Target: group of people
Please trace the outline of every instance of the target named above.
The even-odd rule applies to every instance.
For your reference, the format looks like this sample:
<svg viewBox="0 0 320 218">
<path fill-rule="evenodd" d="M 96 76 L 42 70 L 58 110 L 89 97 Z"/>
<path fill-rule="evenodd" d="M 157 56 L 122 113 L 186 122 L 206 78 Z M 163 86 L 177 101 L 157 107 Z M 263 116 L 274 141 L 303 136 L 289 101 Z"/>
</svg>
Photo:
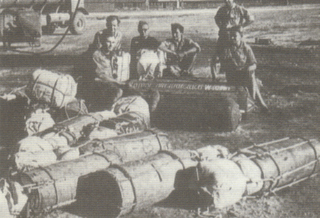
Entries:
<svg viewBox="0 0 320 218">
<path fill-rule="evenodd" d="M 149 35 L 149 24 L 145 21 L 139 21 L 138 28 L 139 36 L 133 38 L 131 42 L 130 54 L 130 58 L 126 60 L 121 60 L 123 64 L 130 64 L 130 79 L 150 80 L 156 78 L 162 77 L 164 74 L 176 77 L 179 77 L 183 75 L 192 75 L 191 70 L 197 53 L 201 51 L 199 44 L 184 36 L 184 27 L 178 23 L 171 24 L 172 38 L 165 40 L 164 42 L 160 42 L 155 38 Z M 106 24 L 107 28 L 96 33 L 94 39 L 93 43 L 89 46 L 89 50 L 92 50 L 92 58 L 96 65 L 96 76 L 101 79 L 107 82 L 115 82 L 121 84 L 125 81 L 117 77 L 120 72 L 116 72 L 119 61 L 117 63 L 116 57 L 122 56 L 126 53 L 121 50 L 121 44 L 122 34 L 119 30 L 120 20 L 117 16 L 109 16 L 106 20 Z"/>
<path fill-rule="evenodd" d="M 243 37 L 244 28 L 254 22 L 254 17 L 243 7 L 238 5 L 232 0 L 225 0 L 225 5 L 220 8 L 219 9 L 215 17 L 216 24 L 219 28 L 219 37 L 217 43 L 216 55 L 212 59 L 211 68 L 212 78 L 215 79 L 221 71 L 225 73 L 227 82 L 232 85 L 247 87 L 250 94 L 253 99 L 258 101 L 263 111 L 268 111 L 268 108 L 261 95 L 255 74 L 257 63 L 255 56 L 250 46 L 244 42 Z"/>
<path fill-rule="evenodd" d="M 145 21 L 139 21 L 138 26 L 139 36 L 133 38 L 131 42 L 130 55 L 121 50 L 121 46 L 122 34 L 119 30 L 120 20 L 117 16 L 109 16 L 106 20 L 106 24 L 107 28 L 96 33 L 93 42 L 90 46 L 92 53 L 92 58 L 95 64 L 96 77 L 113 87 L 119 90 L 119 85 L 124 84 L 127 79 L 151 80 L 167 76 L 177 78 L 184 76 L 193 77 L 192 70 L 197 55 L 201 50 L 199 44 L 191 39 L 184 36 L 184 27 L 178 23 L 171 23 L 171 29 L 172 37 L 162 42 L 149 35 L 149 24 Z M 253 23 L 254 17 L 243 7 L 238 5 L 232 0 L 225 0 L 225 5 L 220 7 L 215 17 L 216 24 L 219 28 L 219 36 L 215 53 L 211 63 L 211 70 L 213 82 L 217 79 L 219 73 L 225 73 L 227 82 L 231 85 L 247 87 L 252 98 L 257 99 L 263 110 L 269 110 L 260 93 L 259 86 L 255 77 L 255 73 L 257 61 L 250 46 L 243 41 L 243 32 L 245 27 Z M 120 65 L 129 65 L 130 67 L 119 69 Z M 127 76 L 120 75 L 127 72 Z"/>
</svg>

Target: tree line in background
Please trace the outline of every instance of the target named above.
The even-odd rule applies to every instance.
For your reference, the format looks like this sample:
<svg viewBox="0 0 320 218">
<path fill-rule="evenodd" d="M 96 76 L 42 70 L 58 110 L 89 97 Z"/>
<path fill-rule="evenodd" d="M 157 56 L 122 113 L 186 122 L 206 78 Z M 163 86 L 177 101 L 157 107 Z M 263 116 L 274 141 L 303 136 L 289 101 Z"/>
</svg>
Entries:
<svg viewBox="0 0 320 218">
<path fill-rule="evenodd" d="M 240 4 L 243 3 L 250 5 L 251 4 L 255 5 L 259 4 L 266 5 L 284 5 L 297 4 L 314 3 L 320 3 L 319 0 L 236 0 L 236 2 Z"/>
<path fill-rule="evenodd" d="M 104 12 L 122 10 L 149 10 L 147 9 L 156 10 L 170 10 L 180 8 L 185 9 L 208 8 L 218 8 L 224 4 L 224 0 L 85 0 L 85 5 L 86 9 L 90 12 Z M 320 0 L 235 0 L 235 2 L 246 7 L 251 6 L 286 5 L 295 4 L 301 4 L 320 3 Z"/>
</svg>

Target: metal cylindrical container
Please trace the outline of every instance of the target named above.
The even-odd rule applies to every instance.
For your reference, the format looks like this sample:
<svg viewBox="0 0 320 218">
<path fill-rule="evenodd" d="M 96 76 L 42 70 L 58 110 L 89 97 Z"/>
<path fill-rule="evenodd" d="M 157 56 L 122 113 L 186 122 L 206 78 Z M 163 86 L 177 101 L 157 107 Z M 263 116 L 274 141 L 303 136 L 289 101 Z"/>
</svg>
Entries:
<svg viewBox="0 0 320 218">
<path fill-rule="evenodd" d="M 176 80 L 160 79 L 149 81 L 132 80 L 128 83 L 131 88 L 141 92 L 147 92 L 150 90 L 158 90 L 161 95 L 165 97 L 168 95 L 172 96 L 176 96 L 176 99 L 182 98 L 191 99 L 199 98 L 208 99 L 231 98 L 235 100 L 239 105 L 241 110 L 247 110 L 247 102 L 248 94 L 243 87 L 238 87 L 227 85 L 224 83 L 214 83 L 200 80 L 196 82 L 192 81 L 184 80 Z M 189 105 L 184 104 L 185 107 Z M 195 101 L 190 101 L 193 103 Z M 220 105 L 215 105 L 218 107 Z"/>
<path fill-rule="evenodd" d="M 44 167 L 39 168 L 26 172 L 20 173 L 20 180 L 22 185 L 30 188 L 31 204 L 31 210 L 36 213 L 72 203 L 76 199 L 79 177 L 101 170 L 108 168 L 112 164 L 121 164 L 130 161 L 137 160 L 156 153 L 160 150 L 165 150 L 171 147 L 166 135 L 161 133 L 157 133 L 150 131 L 149 132 L 120 136 L 104 140 L 105 141 L 95 141 L 87 142 L 79 149 L 83 149 L 86 147 L 85 153 L 87 154 L 73 160 L 67 161 L 63 161 Z"/>
<path fill-rule="evenodd" d="M 68 13 L 51 13 L 47 15 L 47 21 L 48 25 L 49 23 L 60 22 L 65 22 L 70 20 L 70 14 Z"/>
<path fill-rule="evenodd" d="M 160 128 L 162 127 L 194 129 L 205 127 L 211 127 L 215 130 L 222 131 L 232 131 L 236 129 L 241 118 L 241 114 L 240 110 L 244 111 L 248 111 L 247 106 L 247 101 L 248 95 L 246 91 L 243 87 L 237 87 L 219 83 L 211 83 L 204 81 L 172 80 L 159 79 L 151 81 L 143 81 L 133 80 L 129 82 L 129 86 L 133 89 L 138 91 L 147 96 L 150 95 L 150 91 L 157 91 L 160 95 L 160 99 L 151 117 L 151 122 L 155 123 Z"/>
<path fill-rule="evenodd" d="M 261 170 L 262 177 L 264 184 L 260 191 L 265 192 L 274 192 L 295 184 L 309 178 L 320 171 L 320 167 L 318 161 L 320 154 L 320 143 L 316 140 L 307 140 L 299 138 L 292 139 L 288 138 L 277 140 L 249 147 L 241 150 L 243 154 L 247 155 Z"/>
<path fill-rule="evenodd" d="M 72 203 L 76 197 L 77 183 L 80 176 L 106 168 L 110 166 L 111 161 L 120 163 L 121 161 L 120 157 L 112 152 L 104 152 L 98 154 L 86 155 L 74 160 L 59 162 L 49 166 L 32 170 L 21 174 L 20 179 L 22 186 L 31 186 L 30 197 L 30 209 L 35 213 Z"/>
<path fill-rule="evenodd" d="M 123 215 L 131 212 L 136 208 L 151 205 L 164 199 L 173 191 L 177 172 L 191 167 L 195 167 L 198 163 L 197 161 L 191 159 L 189 151 L 181 150 L 176 151 L 161 151 L 157 154 L 138 161 L 131 162 L 121 165 L 112 165 L 107 169 L 94 173 L 87 178 L 86 184 L 90 184 L 90 187 L 86 186 L 86 192 L 91 194 L 89 195 L 95 199 L 90 199 L 91 202 L 100 202 L 100 208 L 108 208 L 108 214 L 112 214 L 114 216 Z"/>
</svg>

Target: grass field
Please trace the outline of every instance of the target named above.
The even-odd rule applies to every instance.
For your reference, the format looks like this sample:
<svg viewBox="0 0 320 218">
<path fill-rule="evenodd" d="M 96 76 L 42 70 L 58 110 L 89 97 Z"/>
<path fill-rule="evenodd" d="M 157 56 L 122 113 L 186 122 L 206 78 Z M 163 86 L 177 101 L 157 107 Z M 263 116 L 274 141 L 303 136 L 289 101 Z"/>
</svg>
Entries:
<svg viewBox="0 0 320 218">
<path fill-rule="evenodd" d="M 319 139 L 320 122 L 320 49 L 317 40 L 320 40 L 320 20 L 319 13 L 320 5 L 298 5 L 300 6 L 252 8 L 250 10 L 255 17 L 255 22 L 245 30 L 246 40 L 251 43 L 258 61 L 257 75 L 263 82 L 262 94 L 266 100 L 271 110 L 271 114 L 263 114 L 258 111 L 252 113 L 244 120 L 236 131 L 229 133 L 215 133 L 209 130 L 188 132 L 181 130 L 167 131 L 175 148 L 193 149 L 212 144 L 221 144 L 233 151 L 240 147 L 244 147 L 256 143 L 264 142 L 288 136 L 294 137 L 298 136 Z M 214 22 L 215 9 L 208 10 L 197 10 L 191 13 L 171 12 L 166 15 L 146 14 L 142 13 L 131 17 L 130 14 L 121 13 L 122 20 L 121 30 L 124 34 L 123 49 L 129 51 L 130 39 L 138 34 L 136 27 L 140 18 L 150 23 L 151 34 L 160 40 L 170 37 L 170 23 L 179 22 L 185 26 L 185 34 L 199 43 L 202 48 L 202 52 L 198 57 L 194 72 L 196 76 L 210 78 L 209 62 L 215 46 L 218 30 Z M 92 17 L 88 22 L 88 31 L 82 36 L 67 36 L 59 48 L 51 54 L 37 59 L 24 55 L 17 55 L 13 52 L 1 53 L 0 84 L 0 93 L 7 91 L 14 87 L 27 83 L 29 77 L 33 70 L 39 67 L 54 70 L 72 73 L 73 64 L 77 62 L 77 56 L 86 50 L 91 42 L 96 31 L 104 28 L 105 21 Z M 224 210 L 218 211 L 221 217 L 320 217 L 320 177 L 315 177 L 278 193 L 274 195 L 253 199 L 245 199 L 233 206 Z M 161 207 L 149 207 L 133 213 L 127 217 L 196 217 L 195 211 L 179 208 Z M 82 213 L 72 208 L 64 208 L 50 213 L 45 217 L 84 217 Z M 33 49 L 37 52 L 46 50 L 53 46 L 60 37 L 64 30 L 59 30 L 55 35 L 42 37 L 42 47 Z M 257 38 L 270 38 L 273 42 L 272 46 L 255 45 L 253 41 Z M 32 51 L 21 44 L 18 49 Z M 305 46 L 299 44 L 310 39 L 309 45 Z"/>
</svg>

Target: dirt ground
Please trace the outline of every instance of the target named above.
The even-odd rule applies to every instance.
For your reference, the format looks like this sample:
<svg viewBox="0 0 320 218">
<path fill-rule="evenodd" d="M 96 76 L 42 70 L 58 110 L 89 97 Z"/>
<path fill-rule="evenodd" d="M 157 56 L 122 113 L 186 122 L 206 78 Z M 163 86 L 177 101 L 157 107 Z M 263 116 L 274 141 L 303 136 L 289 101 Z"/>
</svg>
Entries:
<svg viewBox="0 0 320 218">
<path fill-rule="evenodd" d="M 229 133 L 215 133 L 209 130 L 201 131 L 165 130 L 169 135 L 174 148 L 192 149 L 215 144 L 223 145 L 234 151 L 240 147 L 245 147 L 254 143 L 260 143 L 289 136 L 319 139 L 320 125 L 320 20 L 319 12 L 320 5 L 292 5 L 294 6 L 277 7 L 250 8 L 251 13 L 255 16 L 255 22 L 247 28 L 245 33 L 246 41 L 251 43 L 258 62 L 258 69 L 256 73 L 263 83 L 262 94 L 271 110 L 271 114 L 264 114 L 257 111 L 253 112 L 243 121 L 236 131 Z M 218 28 L 214 23 L 215 9 L 207 10 L 196 10 L 192 13 L 171 12 L 166 15 L 154 13 L 135 13 L 135 16 L 120 14 L 122 19 L 121 30 L 124 34 L 123 49 L 129 51 L 130 39 L 138 34 L 136 28 L 138 21 L 142 19 L 150 23 L 151 34 L 160 40 L 170 37 L 170 23 L 179 22 L 185 26 L 185 35 L 200 43 L 202 50 L 195 65 L 194 76 L 210 78 L 209 64 L 216 42 Z M 87 49 L 96 31 L 104 28 L 105 22 L 92 16 L 88 21 L 88 30 L 84 35 L 78 36 L 68 35 L 61 45 L 53 53 L 35 58 L 27 55 L 14 52 L 1 52 L 0 57 L 1 64 L 0 73 L 0 93 L 7 92 L 15 87 L 26 84 L 33 70 L 39 67 L 54 70 L 73 73 L 73 63 L 77 64 L 78 56 Z M 270 196 L 244 199 L 232 207 L 217 212 L 222 217 L 320 217 L 320 177 L 318 176 Z M 195 211 L 187 207 L 157 207 L 153 206 L 133 212 L 129 217 L 197 217 Z M 44 217 L 83 217 L 88 215 L 69 207 L 60 209 L 52 212 Z M 60 30 L 52 36 L 43 36 L 42 41 L 42 46 L 32 50 L 36 52 L 49 50 L 61 36 L 64 30 Z M 272 40 L 273 44 L 268 46 L 254 44 L 255 38 L 267 38 Z M 33 51 L 24 44 L 15 44 L 16 48 L 25 51 Z"/>
</svg>

